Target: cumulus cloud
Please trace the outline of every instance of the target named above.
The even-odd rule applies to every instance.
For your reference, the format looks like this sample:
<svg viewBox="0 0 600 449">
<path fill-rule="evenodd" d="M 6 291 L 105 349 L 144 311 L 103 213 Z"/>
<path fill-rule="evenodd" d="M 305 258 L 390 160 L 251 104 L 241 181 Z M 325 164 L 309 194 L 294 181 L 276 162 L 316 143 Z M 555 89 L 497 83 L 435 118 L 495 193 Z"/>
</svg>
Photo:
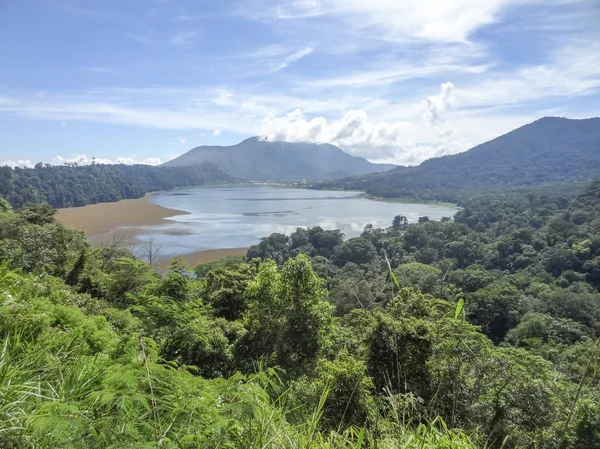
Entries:
<svg viewBox="0 0 600 449">
<path fill-rule="evenodd" d="M 268 115 L 263 121 L 260 127 L 260 134 L 272 141 L 310 142 L 317 143 L 333 143 L 351 154 L 364 157 L 373 161 L 400 164 L 415 164 L 429 158 L 464 151 L 471 146 L 470 142 L 460 139 L 448 121 L 448 117 L 455 102 L 453 95 L 454 86 L 450 81 L 441 85 L 440 93 L 425 98 L 422 102 L 421 115 L 422 123 L 411 121 L 398 121 L 392 122 L 371 120 L 364 109 L 349 110 L 341 119 L 330 121 L 321 116 L 310 119 L 299 109 L 281 116 Z"/>
<path fill-rule="evenodd" d="M 411 129 L 411 125 L 403 122 L 391 123 L 384 121 L 371 121 L 364 109 L 350 110 L 340 119 L 329 122 L 323 117 L 318 117 L 308 120 L 299 108 L 291 112 L 280 117 L 274 116 L 269 116 L 264 119 L 260 129 L 260 134 L 273 141 L 282 141 L 330 143 L 340 146 L 352 154 L 360 155 L 372 159 L 390 158 L 394 156 L 396 149 L 402 141 L 402 137 Z"/>
<path fill-rule="evenodd" d="M 213 133 L 211 134 L 216 137 L 217 137 L 221 135 L 221 131 L 218 129 L 214 129 Z"/>
<path fill-rule="evenodd" d="M 10 160 L 6 160 L 8 161 L 0 162 L 0 166 L 7 166 L 13 168 L 18 167 L 23 168 L 32 167 L 35 165 L 29 160 L 15 160 L 17 161 Z"/>
<path fill-rule="evenodd" d="M 436 126 L 442 124 L 445 120 L 445 114 L 453 104 L 455 100 L 452 94 L 454 87 L 453 83 L 447 82 L 441 85 L 441 92 L 437 95 L 427 97 L 423 102 L 424 108 L 422 115 L 423 120 L 430 126 Z"/>
<path fill-rule="evenodd" d="M 441 85 L 441 90 L 439 94 L 433 96 L 429 96 L 423 101 L 421 118 L 428 126 L 432 128 L 441 141 L 447 149 L 447 154 L 459 151 L 465 147 L 467 143 L 460 140 L 456 135 L 455 129 L 447 123 L 447 116 L 452 107 L 455 105 L 455 99 L 453 95 L 454 85 L 450 82 L 446 82 Z"/>
<path fill-rule="evenodd" d="M 100 164 L 116 164 L 133 165 L 137 164 L 152 165 L 158 165 L 162 164 L 162 160 L 159 158 L 148 158 L 143 160 L 139 160 L 134 158 L 123 157 L 119 157 L 115 159 L 101 158 L 96 158 L 85 155 L 80 155 L 70 158 L 65 158 L 59 155 L 47 162 L 51 165 L 62 165 L 66 164 L 89 165 L 93 163 Z M 8 166 L 12 168 L 18 167 L 23 168 L 32 168 L 35 164 L 28 160 L 8 160 L 0 163 L 0 166 Z"/>
</svg>

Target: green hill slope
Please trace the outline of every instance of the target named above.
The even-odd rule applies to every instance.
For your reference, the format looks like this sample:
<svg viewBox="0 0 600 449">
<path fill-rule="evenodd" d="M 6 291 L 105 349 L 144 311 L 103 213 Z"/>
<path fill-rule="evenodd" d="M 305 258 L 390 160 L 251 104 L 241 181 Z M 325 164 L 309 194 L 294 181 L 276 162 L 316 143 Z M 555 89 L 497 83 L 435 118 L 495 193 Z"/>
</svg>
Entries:
<svg viewBox="0 0 600 449">
<path fill-rule="evenodd" d="M 553 183 L 587 182 L 600 176 L 600 118 L 573 120 L 564 118 L 546 117 L 524 126 L 463 153 L 429 160 L 415 167 L 398 167 L 387 172 L 323 184 L 321 187 L 330 187 L 365 190 L 371 195 L 390 198 L 395 197 L 411 197 L 426 194 L 433 198 L 446 200 L 456 198 L 458 194 L 473 190 L 510 189 Z"/>
</svg>

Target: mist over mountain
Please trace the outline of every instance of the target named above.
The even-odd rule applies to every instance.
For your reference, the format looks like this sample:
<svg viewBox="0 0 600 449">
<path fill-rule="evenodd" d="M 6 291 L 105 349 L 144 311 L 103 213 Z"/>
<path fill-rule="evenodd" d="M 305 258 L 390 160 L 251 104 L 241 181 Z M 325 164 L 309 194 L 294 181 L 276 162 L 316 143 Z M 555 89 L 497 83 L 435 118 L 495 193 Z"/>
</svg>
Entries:
<svg viewBox="0 0 600 449">
<path fill-rule="evenodd" d="M 394 165 L 372 163 L 363 158 L 351 156 L 336 146 L 328 144 L 298 143 L 284 142 L 271 142 L 257 137 L 253 137 L 231 146 L 199 146 L 176 158 L 164 164 L 164 166 L 190 166 L 206 162 L 212 162 L 231 175 L 239 178 L 251 180 L 329 179 L 382 172 L 395 167 Z"/>
</svg>

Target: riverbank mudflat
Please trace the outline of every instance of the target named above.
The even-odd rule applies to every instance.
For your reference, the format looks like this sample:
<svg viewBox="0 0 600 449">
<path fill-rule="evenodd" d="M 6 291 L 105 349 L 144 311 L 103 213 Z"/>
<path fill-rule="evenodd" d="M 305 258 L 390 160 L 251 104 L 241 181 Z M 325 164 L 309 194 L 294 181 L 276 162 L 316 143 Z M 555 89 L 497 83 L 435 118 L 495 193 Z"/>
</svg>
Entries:
<svg viewBox="0 0 600 449">
<path fill-rule="evenodd" d="M 197 251 L 180 256 L 192 267 L 194 267 L 202 263 L 213 262 L 232 256 L 242 256 L 246 254 L 248 248 L 225 248 L 221 249 L 214 249 Z M 175 256 L 165 256 L 163 257 L 159 257 L 158 261 L 158 265 L 164 268 L 169 266 Z"/>
<path fill-rule="evenodd" d="M 155 204 L 148 201 L 152 196 L 151 192 L 138 199 L 128 199 L 115 202 L 94 204 L 81 207 L 58 209 L 56 218 L 74 229 L 81 230 L 95 243 L 108 236 L 115 235 L 127 239 L 131 239 L 137 234 L 136 227 L 159 225 L 169 223 L 165 218 L 188 214 L 188 212 L 170 209 Z"/>
<path fill-rule="evenodd" d="M 117 240 L 120 246 L 131 248 L 138 244 L 137 237 L 143 233 L 142 227 L 169 224 L 167 218 L 179 215 L 187 215 L 188 212 L 163 207 L 147 201 L 152 197 L 153 193 L 148 193 L 143 198 L 122 200 L 118 202 L 93 204 L 81 207 L 58 209 L 56 218 L 71 227 L 84 232 L 90 241 L 96 244 L 112 244 Z M 182 255 L 185 261 L 192 267 L 202 263 L 217 261 L 225 257 L 242 255 L 246 253 L 247 248 L 225 248 L 198 251 Z M 168 267 L 175 255 L 161 256 L 159 249 L 158 264 L 163 267 Z"/>
</svg>

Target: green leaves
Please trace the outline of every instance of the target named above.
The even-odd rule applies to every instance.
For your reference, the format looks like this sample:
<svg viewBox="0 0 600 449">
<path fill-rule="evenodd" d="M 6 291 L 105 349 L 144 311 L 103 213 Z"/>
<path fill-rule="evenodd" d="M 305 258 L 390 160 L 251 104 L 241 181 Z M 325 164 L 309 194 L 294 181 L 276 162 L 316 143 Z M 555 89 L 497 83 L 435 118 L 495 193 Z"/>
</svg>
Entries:
<svg viewBox="0 0 600 449">
<path fill-rule="evenodd" d="M 457 319 L 460 315 L 463 309 L 464 301 L 463 297 L 462 299 L 461 297 L 458 301 L 456 306 L 454 318 Z"/>
<path fill-rule="evenodd" d="M 324 282 L 313 271 L 310 260 L 306 255 L 300 254 L 296 258 L 288 260 L 279 272 L 273 260 L 265 261 L 260 265 L 257 276 L 248 286 L 248 307 L 243 319 L 248 332 L 237 345 L 239 355 L 249 363 L 253 363 L 262 358 L 269 363 L 275 363 L 289 374 L 300 373 L 310 368 L 316 361 L 332 320 L 332 306 L 325 302 L 327 293 L 324 287 Z"/>
</svg>

